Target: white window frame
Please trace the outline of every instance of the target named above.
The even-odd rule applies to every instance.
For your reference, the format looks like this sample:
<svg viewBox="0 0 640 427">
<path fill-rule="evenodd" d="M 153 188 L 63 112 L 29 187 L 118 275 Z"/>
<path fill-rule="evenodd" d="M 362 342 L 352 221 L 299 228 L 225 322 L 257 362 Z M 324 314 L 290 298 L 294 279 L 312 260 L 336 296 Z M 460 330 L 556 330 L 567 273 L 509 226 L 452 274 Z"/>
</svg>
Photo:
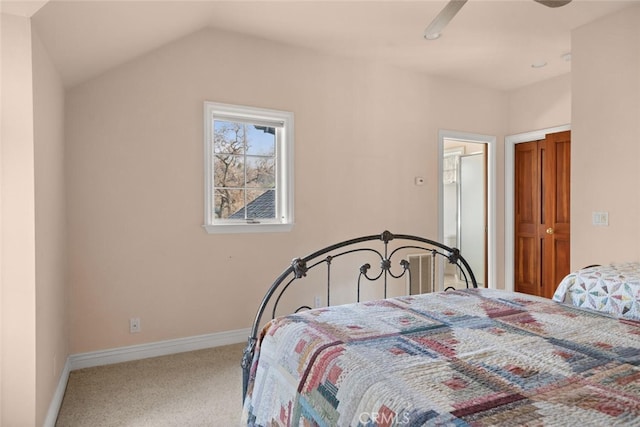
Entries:
<svg viewBox="0 0 640 427">
<path fill-rule="evenodd" d="M 294 116 L 292 112 L 219 103 L 206 101 L 204 105 L 204 178 L 205 182 L 204 211 L 204 227 L 208 234 L 229 233 L 276 232 L 283 232 L 290 231 L 294 224 L 294 177 L 293 179 Z M 213 122 L 214 118 L 231 121 L 250 122 L 276 126 L 276 218 L 262 220 L 258 223 L 242 220 L 216 219 L 213 207 L 214 177 L 213 152 Z"/>
</svg>

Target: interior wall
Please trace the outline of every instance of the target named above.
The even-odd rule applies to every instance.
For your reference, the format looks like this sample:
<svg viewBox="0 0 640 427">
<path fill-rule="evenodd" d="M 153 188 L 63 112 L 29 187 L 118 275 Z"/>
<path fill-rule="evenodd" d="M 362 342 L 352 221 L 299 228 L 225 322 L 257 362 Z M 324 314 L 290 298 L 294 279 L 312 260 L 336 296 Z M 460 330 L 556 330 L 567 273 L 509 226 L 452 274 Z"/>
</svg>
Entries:
<svg viewBox="0 0 640 427">
<path fill-rule="evenodd" d="M 36 336 L 36 425 L 42 425 L 68 355 L 68 329 L 66 324 L 67 294 L 66 198 L 64 176 L 64 91 L 60 77 L 35 31 L 32 38 L 33 56 L 34 141 L 35 199 Z"/>
<path fill-rule="evenodd" d="M 572 268 L 588 265 L 640 259 L 640 194 L 637 189 L 640 182 L 640 172 L 637 165 L 640 158 L 640 52 L 640 6 L 636 6 L 579 28 L 572 33 L 572 105 L 572 185 L 571 204 L 572 208 L 571 261 Z M 609 226 L 592 226 L 592 211 L 607 211 L 609 215 Z"/>
<path fill-rule="evenodd" d="M 506 126 L 506 94 L 367 62 L 326 56 L 310 51 L 228 33 L 205 29 L 67 91 L 65 118 L 68 205 L 71 353 L 75 353 L 249 327 L 263 292 L 292 259 L 339 240 L 385 230 L 437 237 L 437 133 L 442 128 L 497 136 L 499 141 Z M 203 104 L 205 100 L 294 111 L 295 117 L 295 228 L 289 233 L 207 235 L 203 228 Z M 128 318 L 141 317 L 142 333 L 128 334 Z M 427 178 L 424 186 L 414 186 L 415 175 Z"/>
<path fill-rule="evenodd" d="M 509 103 L 508 130 L 507 134 L 511 135 L 555 127 L 571 123 L 572 79 L 571 74 L 566 74 L 515 90 L 509 92 L 508 103 Z"/>
<path fill-rule="evenodd" d="M 1 335 L 0 426 L 29 426 L 36 425 L 35 395 L 36 367 L 35 240 L 33 100 L 30 20 L 27 18 L 1 13 L 1 54 L 2 64 L 1 83 L 2 89 L 0 167 L 0 214 L 2 241 L 0 255 L 1 299 Z"/>
</svg>

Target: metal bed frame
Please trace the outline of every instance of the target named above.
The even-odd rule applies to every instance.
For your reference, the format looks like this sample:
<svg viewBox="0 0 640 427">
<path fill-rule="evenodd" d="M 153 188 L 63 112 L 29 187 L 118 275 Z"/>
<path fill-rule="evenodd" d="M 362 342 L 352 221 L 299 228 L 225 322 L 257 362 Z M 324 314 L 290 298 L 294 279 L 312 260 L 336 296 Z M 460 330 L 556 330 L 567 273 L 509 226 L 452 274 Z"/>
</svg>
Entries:
<svg viewBox="0 0 640 427">
<path fill-rule="evenodd" d="M 295 282 L 306 277 L 309 271 L 321 265 L 326 266 L 326 290 L 327 306 L 331 306 L 331 269 L 333 261 L 343 256 L 364 252 L 380 260 L 379 271 L 372 271 L 371 262 L 366 262 L 360 266 L 357 278 L 357 295 L 356 302 L 360 302 L 362 279 L 372 282 L 382 281 L 384 298 L 387 298 L 388 280 L 399 279 L 406 276 L 411 279 L 410 262 L 403 258 L 397 261 L 399 272 L 393 272 L 392 258 L 396 256 L 395 261 L 406 250 L 416 250 L 432 254 L 433 266 L 438 255 L 452 264 L 456 265 L 466 286 L 478 287 L 475 277 L 468 263 L 460 254 L 459 250 L 432 240 L 412 235 L 392 234 L 389 230 L 377 235 L 369 235 L 340 242 L 324 248 L 304 257 L 293 259 L 290 266 L 278 276 L 266 293 L 258 309 L 242 359 L 243 381 L 243 400 L 246 395 L 251 366 L 264 313 L 271 306 L 271 319 L 275 319 L 278 306 L 285 291 Z M 303 304 L 295 312 L 312 308 Z M 360 244 L 371 241 L 375 242 L 365 246 Z M 455 289 L 450 286 L 443 290 Z"/>
</svg>

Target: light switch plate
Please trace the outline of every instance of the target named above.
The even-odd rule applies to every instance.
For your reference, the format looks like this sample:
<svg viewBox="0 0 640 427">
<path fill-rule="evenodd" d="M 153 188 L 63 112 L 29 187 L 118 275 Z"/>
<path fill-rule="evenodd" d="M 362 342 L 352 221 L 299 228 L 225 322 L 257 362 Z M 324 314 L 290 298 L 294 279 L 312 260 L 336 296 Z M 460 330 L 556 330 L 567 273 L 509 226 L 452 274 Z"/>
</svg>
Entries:
<svg viewBox="0 0 640 427">
<path fill-rule="evenodd" d="M 608 212 L 604 211 L 604 212 L 600 211 L 602 212 L 592 212 L 592 224 L 598 226 L 607 226 L 609 225 L 608 216 Z"/>
</svg>

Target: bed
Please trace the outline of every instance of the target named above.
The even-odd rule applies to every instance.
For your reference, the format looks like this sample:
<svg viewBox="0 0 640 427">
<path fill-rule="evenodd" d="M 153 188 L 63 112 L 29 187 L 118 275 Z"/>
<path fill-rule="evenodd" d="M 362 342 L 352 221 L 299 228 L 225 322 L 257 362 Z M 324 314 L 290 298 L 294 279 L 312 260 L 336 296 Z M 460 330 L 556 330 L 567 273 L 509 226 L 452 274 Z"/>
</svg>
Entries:
<svg viewBox="0 0 640 427">
<path fill-rule="evenodd" d="M 569 274 L 562 280 L 552 298 L 556 301 L 568 303 L 578 307 L 605 312 L 620 317 L 636 320 L 640 320 L 640 262 L 624 262 L 604 266 L 596 265 L 583 268 Z"/>
<path fill-rule="evenodd" d="M 416 295 L 396 296 L 300 311 L 282 316 L 272 313 L 272 319 L 264 324 L 261 319 L 269 300 L 280 299 L 282 291 L 306 276 L 298 265 L 325 265 L 325 249 L 294 262 L 274 283 L 260 305 L 243 360 L 245 372 L 243 422 L 249 425 L 385 426 L 389 425 L 640 425 L 640 322 L 528 295 L 477 287 L 473 273 L 459 251 L 426 239 L 389 233 L 380 256 L 380 272 L 370 275 L 370 262 L 365 275 L 382 281 L 411 272 L 404 255 L 400 256 L 400 273 L 394 272 L 393 256 L 413 251 L 414 242 L 433 244 L 445 261 L 454 263 L 460 270 L 466 286 Z M 397 238 L 413 242 L 390 250 L 388 244 Z M 352 240 L 337 245 L 339 253 L 348 253 Z"/>
</svg>

